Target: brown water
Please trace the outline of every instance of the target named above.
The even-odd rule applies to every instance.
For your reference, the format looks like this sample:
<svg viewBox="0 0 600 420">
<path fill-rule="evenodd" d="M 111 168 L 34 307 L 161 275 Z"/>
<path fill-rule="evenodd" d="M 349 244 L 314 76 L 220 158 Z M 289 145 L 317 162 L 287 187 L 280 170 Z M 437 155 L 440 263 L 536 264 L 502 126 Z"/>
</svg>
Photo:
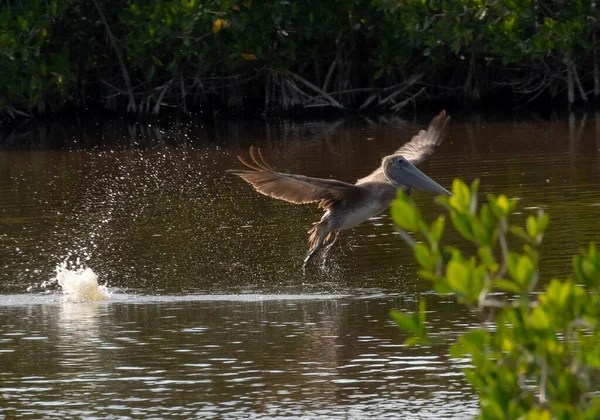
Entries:
<svg viewBox="0 0 600 420">
<path fill-rule="evenodd" d="M 23 134 L 0 136 L 0 290 L 0 417 L 82 417 L 149 418 L 182 417 L 355 418 L 392 416 L 406 418 L 467 418 L 477 414 L 477 402 L 460 371 L 468 361 L 450 359 L 444 346 L 408 349 L 402 343 L 406 336 L 389 321 L 389 308 L 415 310 L 419 297 L 426 297 L 432 331 L 450 340 L 478 321 L 447 298 L 434 295 L 428 283 L 418 279 L 410 251 L 397 236 L 387 213 L 343 234 L 343 243 L 326 268 L 312 267 L 303 276 L 300 268 L 306 249 L 306 229 L 321 216 L 314 206 L 295 206 L 259 195 L 240 179 L 226 174 L 225 169 L 239 167 L 234 155 L 246 152 L 249 145 L 261 146 L 277 170 L 352 181 L 370 172 L 385 153 L 390 153 L 426 124 L 432 115 L 422 115 L 413 122 L 392 118 L 302 122 L 274 121 L 152 126 L 99 121 L 37 127 Z M 572 254 L 592 240 L 600 241 L 600 117 L 576 115 L 552 120 L 469 118 L 454 117 L 445 144 L 421 169 L 447 188 L 455 177 L 482 180 L 481 193 L 503 193 L 520 199 L 516 222 L 540 207 L 551 213 L 551 225 L 542 253 L 542 277 L 569 275 Z M 77 261 L 95 272 L 112 293 L 109 300 L 89 303 L 66 303 L 56 286 L 40 286 L 62 261 Z M 413 194 L 429 221 L 440 212 L 429 194 Z"/>
</svg>

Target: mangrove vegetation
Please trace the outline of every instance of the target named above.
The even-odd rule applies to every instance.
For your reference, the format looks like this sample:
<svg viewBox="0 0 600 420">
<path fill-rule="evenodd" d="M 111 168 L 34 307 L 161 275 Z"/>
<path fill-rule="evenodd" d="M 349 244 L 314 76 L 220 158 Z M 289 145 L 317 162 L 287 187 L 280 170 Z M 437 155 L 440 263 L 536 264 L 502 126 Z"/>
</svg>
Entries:
<svg viewBox="0 0 600 420">
<path fill-rule="evenodd" d="M 596 0 L 406 0 L 338 1 L 292 0 L 262 1 L 240 0 L 6 0 L 0 14 L 0 113 L 4 119 L 20 116 L 51 115 L 66 109 L 103 109 L 140 115 L 158 114 L 171 107 L 186 113 L 203 110 L 244 109 L 269 112 L 322 107 L 350 110 L 375 109 L 394 112 L 414 102 L 449 101 L 461 104 L 503 103 L 511 106 L 540 103 L 562 106 L 595 102 L 600 96 L 600 59 L 598 55 L 598 9 Z"/>
<path fill-rule="evenodd" d="M 419 267 L 419 277 L 431 281 L 436 292 L 453 296 L 457 302 L 480 316 L 480 325 L 461 334 L 450 349 L 454 358 L 467 358 L 472 365 L 465 370 L 467 378 L 479 396 L 482 419 L 598 419 L 600 415 L 600 349 L 598 345 L 600 338 L 600 253 L 594 242 L 572 258 L 573 277 L 565 279 L 539 279 L 540 247 L 549 224 L 549 216 L 540 209 L 537 214 L 528 216 L 524 228 L 510 223 L 518 201 L 502 195 L 487 194 L 487 202 L 478 207 L 478 179 L 469 186 L 455 178 L 452 188 L 453 197 L 437 197 L 436 202 L 446 209 L 453 229 L 470 245 L 450 246 L 444 236 L 446 218 L 443 214 L 429 224 L 424 221 L 418 207 L 400 191 L 397 200 L 392 204 L 391 213 L 401 235 L 412 248 Z M 439 345 L 454 341 L 455 336 L 450 337 L 442 333 L 432 334 L 427 319 L 425 300 L 421 299 L 418 312 L 408 315 L 393 309 L 391 316 L 400 327 L 411 334 L 406 343 L 412 345 Z"/>
</svg>

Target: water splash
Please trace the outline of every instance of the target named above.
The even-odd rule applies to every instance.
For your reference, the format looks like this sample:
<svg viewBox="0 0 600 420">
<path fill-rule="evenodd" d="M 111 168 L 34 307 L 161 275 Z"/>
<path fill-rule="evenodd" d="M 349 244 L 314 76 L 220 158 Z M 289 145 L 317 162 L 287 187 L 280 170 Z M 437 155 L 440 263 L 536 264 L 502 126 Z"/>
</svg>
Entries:
<svg viewBox="0 0 600 420">
<path fill-rule="evenodd" d="M 65 301 L 74 302 L 91 301 L 106 300 L 110 299 L 111 293 L 106 286 L 98 284 L 98 277 L 91 268 L 82 266 L 79 262 L 69 265 L 66 260 L 56 267 L 56 276 L 47 281 L 42 283 L 40 287 L 45 288 L 53 284 L 58 284 L 62 291 Z"/>
</svg>

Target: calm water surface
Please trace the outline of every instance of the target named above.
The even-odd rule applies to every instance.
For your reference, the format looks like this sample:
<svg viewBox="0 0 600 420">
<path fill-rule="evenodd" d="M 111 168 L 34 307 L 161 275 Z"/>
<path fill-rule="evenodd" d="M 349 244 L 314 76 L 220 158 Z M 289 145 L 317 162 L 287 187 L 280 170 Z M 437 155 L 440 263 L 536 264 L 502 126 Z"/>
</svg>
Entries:
<svg viewBox="0 0 600 420">
<path fill-rule="evenodd" d="M 428 283 L 418 279 L 410 251 L 395 234 L 387 212 L 345 233 L 327 268 L 311 267 L 303 277 L 300 269 L 306 250 L 306 230 L 321 216 L 314 206 L 297 206 L 264 197 L 224 170 L 240 166 L 234 158 L 252 145 L 261 146 L 276 169 L 351 182 L 369 173 L 379 161 L 426 125 L 432 115 L 422 115 L 413 120 L 390 118 L 300 122 L 276 121 L 153 125 L 95 121 L 38 127 L 24 133 L 0 135 L 0 377 L 0 418 L 28 417 L 153 418 L 177 417 L 358 418 L 368 417 L 437 418 L 468 418 L 477 414 L 477 403 L 461 372 L 468 361 L 448 358 L 446 347 L 407 348 L 402 344 L 406 336 L 389 321 L 389 309 L 415 310 L 419 298 L 426 298 L 433 332 L 449 340 L 480 321 L 447 298 L 434 295 Z M 571 254 L 591 240 L 600 241 L 600 117 L 591 114 L 549 119 L 453 118 L 445 144 L 420 168 L 447 188 L 455 177 L 482 180 L 481 193 L 503 193 L 520 199 L 515 222 L 542 207 L 550 213 L 552 222 L 542 253 L 542 277 L 569 275 Z M 42 285 L 64 260 L 91 268 L 113 293 L 109 300 L 89 303 L 66 302 L 57 288 Z M 430 194 L 415 192 L 414 198 L 430 221 L 439 213 Z"/>
</svg>

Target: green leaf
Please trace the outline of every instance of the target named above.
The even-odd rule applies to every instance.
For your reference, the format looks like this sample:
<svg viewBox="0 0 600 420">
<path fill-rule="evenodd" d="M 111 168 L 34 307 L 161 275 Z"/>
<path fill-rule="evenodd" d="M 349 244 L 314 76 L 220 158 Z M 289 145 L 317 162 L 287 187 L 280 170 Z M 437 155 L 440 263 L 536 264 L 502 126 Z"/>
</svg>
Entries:
<svg viewBox="0 0 600 420">
<path fill-rule="evenodd" d="M 455 291 L 463 295 L 463 296 L 467 296 L 468 292 L 468 287 L 470 276 L 470 269 L 467 263 L 461 261 L 453 260 L 448 263 L 448 266 L 446 272 L 447 280 L 450 287 Z"/>
<path fill-rule="evenodd" d="M 447 279 L 448 278 L 435 278 L 431 280 L 434 282 L 433 287 L 436 292 L 440 294 L 446 294 L 455 293 L 455 290 L 448 284 Z M 423 278 L 427 278 L 421 274 L 420 274 Z"/>
<path fill-rule="evenodd" d="M 457 178 L 453 180 L 452 189 L 453 196 L 449 198 L 449 203 L 452 208 L 459 212 L 466 212 L 469 210 L 470 200 L 470 193 L 469 189 L 466 184 Z"/>
<path fill-rule="evenodd" d="M 419 303 L 419 324 L 423 329 L 423 333 L 426 320 L 426 301 L 422 298 Z"/>
<path fill-rule="evenodd" d="M 590 242 L 588 250 L 588 255 L 589 259 L 594 260 L 598 259 L 597 258 L 597 250 L 596 245 L 594 242 Z"/>
<path fill-rule="evenodd" d="M 522 290 L 515 282 L 508 280 L 502 279 L 498 279 L 494 281 L 494 285 L 499 289 L 505 291 L 517 294 L 521 294 Z"/>
<path fill-rule="evenodd" d="M 548 315 L 544 309 L 540 307 L 533 308 L 530 318 L 530 322 L 532 327 L 540 330 L 545 330 L 549 329 L 550 325 L 550 321 Z"/>
<path fill-rule="evenodd" d="M 495 224 L 492 215 L 490 211 L 489 204 L 485 203 L 487 204 L 483 204 L 480 213 L 480 219 L 481 223 L 489 229 L 493 229 L 495 228 Z"/>
<path fill-rule="evenodd" d="M 538 212 L 537 223 L 538 231 L 541 233 L 545 232 L 548 226 L 549 222 L 549 215 L 544 213 L 542 209 Z"/>
<path fill-rule="evenodd" d="M 501 219 L 508 216 L 513 208 L 514 208 L 515 202 L 514 200 L 509 200 L 505 195 L 501 195 L 497 197 L 492 194 L 488 194 L 488 202 L 493 214 L 499 219 Z"/>
<path fill-rule="evenodd" d="M 421 216 L 419 211 L 409 199 L 403 193 L 399 193 L 397 199 L 393 201 L 391 208 L 391 215 L 394 222 L 403 229 L 413 232 L 419 231 L 419 223 L 421 220 Z"/>
<path fill-rule="evenodd" d="M 544 17 L 544 25 L 549 29 L 554 29 L 556 22 L 553 18 L 549 17 Z"/>
<path fill-rule="evenodd" d="M 490 246 L 482 246 L 478 248 L 478 255 L 480 259 L 481 262 L 488 267 L 496 264 L 496 260 L 493 254 L 492 249 Z"/>
<path fill-rule="evenodd" d="M 445 217 L 443 216 L 439 216 L 431 225 L 429 231 L 431 237 L 437 244 L 440 241 L 444 231 L 445 223 Z"/>
<path fill-rule="evenodd" d="M 477 209 L 477 205 L 478 199 L 477 197 L 480 181 L 477 177 L 472 183 L 471 185 L 470 192 L 470 198 L 469 211 L 471 214 L 475 214 Z"/>
<path fill-rule="evenodd" d="M 516 276 L 517 274 L 516 280 L 520 283 L 524 285 L 530 285 L 533 280 L 534 275 L 536 270 L 536 268 L 533 262 L 529 256 L 523 255 L 519 260 L 517 267 Z"/>
<path fill-rule="evenodd" d="M 511 251 L 507 259 L 507 266 L 509 273 L 516 283 L 523 287 L 528 288 L 532 285 L 536 268 L 531 258 L 527 255 L 520 255 Z"/>
<path fill-rule="evenodd" d="M 425 269 L 432 271 L 434 270 L 438 259 L 437 256 L 431 254 L 429 248 L 425 245 L 421 243 L 415 245 L 414 251 L 415 257 L 418 263 Z"/>
<path fill-rule="evenodd" d="M 438 196 L 434 198 L 434 202 L 439 205 L 450 211 L 454 210 L 453 209 L 449 202 L 449 198 L 451 197 L 443 196 Z"/>
<path fill-rule="evenodd" d="M 489 231 L 477 220 L 473 220 L 471 224 L 472 230 L 475 238 L 478 244 L 482 246 L 486 246 L 491 245 L 493 231 Z"/>
<path fill-rule="evenodd" d="M 493 194 L 488 194 L 487 196 L 488 200 L 488 204 L 490 209 L 493 214 L 497 219 L 501 219 L 503 217 L 501 209 L 498 207 L 496 203 L 497 199 L 495 195 Z"/>
<path fill-rule="evenodd" d="M 390 316 L 395 323 L 399 326 L 399 328 L 405 331 L 414 333 L 418 328 L 418 327 L 410 316 L 404 314 L 396 309 L 392 309 L 390 312 Z"/>
<path fill-rule="evenodd" d="M 466 333 L 460 337 L 460 342 L 466 346 L 469 346 L 481 348 L 490 341 L 490 337 L 489 333 L 485 330 L 481 329 L 476 329 Z"/>
<path fill-rule="evenodd" d="M 536 408 L 529 411 L 528 411 L 526 415 L 520 418 L 523 420 L 550 420 L 552 419 L 552 415 L 550 411 L 540 408 Z"/>
<path fill-rule="evenodd" d="M 519 254 L 515 252 L 511 251 L 510 250 L 506 261 L 508 271 L 510 275 L 514 278 L 516 275 L 517 267 L 519 258 Z"/>
<path fill-rule="evenodd" d="M 510 206 L 511 208 L 508 198 L 504 195 L 503 194 L 498 197 L 496 204 L 502 211 L 502 215 L 507 216 L 508 215 L 510 211 Z"/>
<path fill-rule="evenodd" d="M 425 280 L 428 280 L 433 282 L 437 282 L 439 279 L 439 277 L 429 270 L 426 270 L 422 269 L 417 272 L 419 276 Z M 442 293 L 448 293 L 452 291 L 450 290 L 449 290 L 445 292 L 439 292 Z"/>
<path fill-rule="evenodd" d="M 506 34 L 511 33 L 515 25 L 516 20 L 514 15 L 510 15 L 504 22 L 504 29 Z"/>
<path fill-rule="evenodd" d="M 530 215 L 527 219 L 526 224 L 527 233 L 529 237 L 533 240 L 537 239 L 538 231 L 537 221 L 535 217 Z"/>
<path fill-rule="evenodd" d="M 393 320 L 400 328 L 413 334 L 414 336 L 406 339 L 404 343 L 408 345 L 421 344 L 429 344 L 430 341 L 425 327 L 426 313 L 426 305 L 425 300 L 421 299 L 419 303 L 419 311 L 410 315 L 406 315 L 399 311 L 394 309 L 390 310 L 390 315 Z"/>
<path fill-rule="evenodd" d="M 516 236 L 520 239 L 524 241 L 524 242 L 531 243 L 531 239 L 528 235 L 522 228 L 514 226 L 511 226 L 510 229 L 511 233 Z"/>
<path fill-rule="evenodd" d="M 464 238 L 469 241 L 474 241 L 475 239 L 471 228 L 471 224 L 466 214 L 462 214 L 454 211 L 450 213 L 451 219 L 454 227 L 460 235 Z"/>
<path fill-rule="evenodd" d="M 582 257 L 580 256 L 574 256 L 572 262 L 573 268 L 575 272 L 577 280 L 580 282 L 588 284 L 587 283 L 587 277 L 583 270 L 582 263 Z"/>
</svg>

